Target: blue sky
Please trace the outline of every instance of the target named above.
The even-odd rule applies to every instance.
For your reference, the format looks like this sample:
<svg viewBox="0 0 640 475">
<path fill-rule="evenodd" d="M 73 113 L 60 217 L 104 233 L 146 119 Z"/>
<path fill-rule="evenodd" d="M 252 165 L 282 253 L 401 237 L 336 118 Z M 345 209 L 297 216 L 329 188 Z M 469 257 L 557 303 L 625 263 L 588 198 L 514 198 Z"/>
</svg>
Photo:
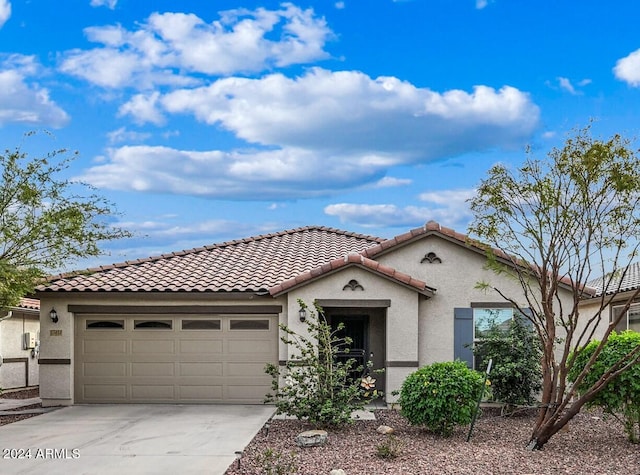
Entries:
<svg viewBox="0 0 640 475">
<path fill-rule="evenodd" d="M 135 238 L 105 245 L 107 256 L 71 265 L 75 268 L 127 260 L 311 224 L 324 225 L 388 238 L 433 219 L 464 233 L 471 218 L 465 202 L 493 163 L 520 164 L 527 144 L 539 157 L 562 142 L 572 130 L 595 118 L 594 135 L 605 137 L 617 132 L 636 138 L 640 116 L 640 3 L 631 0 L 606 2 L 590 0 L 578 2 L 490 0 L 355 0 L 310 2 L 75 0 L 0 0 L 0 139 L 3 147 L 36 155 L 62 146 L 81 153 L 68 175 L 96 186 L 122 213 L 115 222 L 135 233 Z M 47 129 L 54 137 L 23 141 L 24 132 Z"/>
</svg>

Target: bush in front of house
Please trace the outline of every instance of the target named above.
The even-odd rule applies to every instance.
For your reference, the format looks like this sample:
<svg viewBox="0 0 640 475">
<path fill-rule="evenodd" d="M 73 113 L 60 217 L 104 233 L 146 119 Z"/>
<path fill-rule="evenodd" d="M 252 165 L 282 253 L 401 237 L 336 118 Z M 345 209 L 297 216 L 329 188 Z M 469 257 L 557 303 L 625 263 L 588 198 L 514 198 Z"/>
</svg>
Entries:
<svg viewBox="0 0 640 475">
<path fill-rule="evenodd" d="M 341 324 L 334 329 L 326 322 L 321 307 L 317 306 L 305 320 L 306 334 L 298 334 L 285 325 L 279 325 L 282 335 L 281 339 L 289 348 L 290 356 L 283 369 L 271 364 L 266 365 L 265 372 L 272 377 L 272 391 L 265 398 L 265 403 L 275 403 L 278 413 L 294 416 L 317 427 L 338 426 L 352 422 L 351 415 L 353 411 L 363 409 L 365 405 L 383 394 L 375 389 L 375 379 L 371 377 L 363 378 L 358 377 L 371 367 L 358 366 L 354 358 L 344 359 L 338 358 L 338 354 L 347 353 L 352 342 L 350 338 L 339 336 L 345 325 Z M 307 309 L 307 305 L 299 300 L 301 308 Z"/>
<path fill-rule="evenodd" d="M 540 361 L 541 351 L 539 341 L 532 328 L 520 318 L 513 318 L 506 329 L 495 323 L 482 333 L 482 339 L 475 344 L 473 350 L 476 360 L 481 362 L 476 369 L 485 372 L 489 360 L 493 360 L 492 370 L 489 376 L 493 400 L 503 403 L 508 407 L 534 404 L 537 395 L 541 388 L 541 368 Z"/>
<path fill-rule="evenodd" d="M 420 425 L 437 434 L 447 436 L 452 434 L 456 426 L 470 424 L 477 402 L 484 384 L 484 376 L 479 372 L 469 369 L 465 363 L 457 361 L 437 363 L 423 367 L 408 376 L 401 387 L 399 401 L 401 414 L 413 425 Z"/>
<path fill-rule="evenodd" d="M 640 363 L 636 363 L 612 381 L 591 401 L 587 403 L 587 407 L 599 407 L 606 413 L 616 418 L 622 423 L 628 440 L 633 443 L 640 443 Z M 582 394 L 593 385 L 622 358 L 634 351 L 640 351 L 640 333 L 632 331 L 625 331 L 620 333 L 612 332 L 592 367 L 577 387 L 577 393 Z M 574 363 L 569 374 L 569 381 L 574 383 L 587 362 L 594 353 L 600 342 L 594 339 L 576 355 Z"/>
</svg>

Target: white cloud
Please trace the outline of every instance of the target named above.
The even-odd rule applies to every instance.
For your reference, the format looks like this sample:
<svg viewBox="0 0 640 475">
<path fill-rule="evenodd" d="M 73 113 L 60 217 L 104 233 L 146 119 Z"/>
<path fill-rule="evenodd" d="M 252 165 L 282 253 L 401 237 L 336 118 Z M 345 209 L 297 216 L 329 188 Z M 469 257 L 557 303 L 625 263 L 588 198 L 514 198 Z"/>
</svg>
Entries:
<svg viewBox="0 0 640 475">
<path fill-rule="evenodd" d="M 84 30 L 88 39 L 104 46 L 89 50 L 70 50 L 62 56 L 60 70 L 105 88 L 129 87 L 147 90 L 157 85 L 183 86 L 192 85 L 199 80 L 187 74 L 228 75 L 240 72 L 257 72 L 276 67 L 307 63 L 328 57 L 324 49 L 325 42 L 333 35 L 323 18 L 317 17 L 312 9 L 304 10 L 286 2 L 279 10 L 258 9 L 254 10 L 239 9 L 221 12 L 219 20 L 208 23 L 194 14 L 174 13 L 154 13 L 135 30 L 130 31 L 121 26 L 90 27 Z M 275 34 L 279 39 L 269 39 Z"/>
<path fill-rule="evenodd" d="M 386 176 L 374 184 L 375 187 L 380 188 L 403 186 L 408 185 L 412 183 L 412 179 L 406 179 Z"/>
<path fill-rule="evenodd" d="M 39 125 L 58 128 L 67 124 L 69 120 L 68 114 L 55 103 L 50 97 L 47 89 L 30 80 L 30 76 L 36 75 L 41 69 L 33 56 L 11 55 L 3 58 L 0 64 L 0 126 L 10 123 L 19 123 L 33 125 Z"/>
<path fill-rule="evenodd" d="M 640 86 L 640 48 L 627 56 L 618 60 L 613 70 L 616 78 L 625 82 L 634 87 Z"/>
<path fill-rule="evenodd" d="M 568 78 L 563 77 L 559 77 L 557 78 L 560 88 L 563 90 L 570 93 L 571 94 L 576 96 L 577 92 L 573 86 Z"/>
<path fill-rule="evenodd" d="M 118 0 L 90 0 L 90 5 L 94 7 L 105 6 L 108 8 L 112 10 L 114 9 L 116 5 Z"/>
<path fill-rule="evenodd" d="M 143 142 L 151 137 L 150 133 L 139 132 L 128 130 L 124 127 L 121 127 L 113 131 L 107 133 L 107 137 L 110 144 L 113 144 L 127 142 Z"/>
<path fill-rule="evenodd" d="M 475 4 L 476 8 L 476 9 L 480 10 L 485 8 L 490 4 L 488 3 L 493 3 L 493 0 L 476 0 Z"/>
<path fill-rule="evenodd" d="M 9 0 L 0 0 L 0 28 L 4 27 L 3 26 L 8 20 L 11 16 L 11 10 L 12 12 L 11 4 Z"/>
<path fill-rule="evenodd" d="M 127 190 L 185 193 L 220 198 L 247 199 L 283 199 L 332 195 L 338 190 L 379 182 L 393 165 L 420 163 L 470 152 L 521 146 L 537 127 L 539 111 L 528 95 L 514 88 L 505 87 L 497 91 L 485 86 L 477 86 L 471 93 L 455 90 L 439 93 L 388 77 L 372 79 L 362 73 L 350 71 L 332 72 L 315 68 L 301 77 L 291 79 L 277 73 L 258 79 L 232 77 L 218 80 L 206 87 L 179 90 L 166 94 L 140 94 L 121 107 L 120 113 L 130 115 L 137 121 L 161 124 L 168 114 L 191 113 L 199 120 L 213 126 L 221 126 L 239 138 L 256 145 L 251 149 L 224 151 L 185 151 L 160 147 L 125 147 L 111 151 L 108 164 L 88 170 L 83 179 L 97 186 Z M 389 178 L 377 186 L 406 184 Z"/>
<path fill-rule="evenodd" d="M 219 124 L 239 137 L 252 143 L 348 153 L 388 155 L 393 163 L 428 160 L 497 147 L 508 147 L 521 144 L 538 125 L 539 108 L 530 101 L 529 95 L 509 86 L 496 90 L 486 86 L 476 86 L 471 93 L 455 89 L 440 94 L 426 88 L 419 88 L 393 77 L 380 77 L 375 79 L 356 71 L 333 72 L 314 67 L 299 78 L 288 78 L 280 74 L 272 74 L 259 79 L 237 78 L 221 79 L 205 87 L 178 90 L 165 95 L 159 101 L 169 113 L 192 113 L 199 120 L 212 125 Z"/>
<path fill-rule="evenodd" d="M 564 77 L 559 77 L 555 79 L 557 79 L 560 89 L 573 95 L 581 95 L 584 93 L 577 89 L 568 78 Z M 583 87 L 591 84 L 592 80 L 587 78 L 581 80 L 577 82 L 577 87 Z"/>
<path fill-rule="evenodd" d="M 459 229 L 465 229 L 472 217 L 466 200 L 474 196 L 475 190 L 446 190 L 435 192 L 428 192 L 420 195 L 419 200 L 432 204 L 429 206 L 412 206 L 400 207 L 393 204 L 359 204 L 343 203 L 333 204 L 325 207 L 324 212 L 329 215 L 338 217 L 341 222 L 358 225 L 365 227 L 413 227 L 421 225 L 430 220 L 434 220 L 443 225 Z"/>
<path fill-rule="evenodd" d="M 346 6 L 344 1 L 336 1 L 334 5 L 336 9 L 344 9 L 345 7 Z"/>
<path fill-rule="evenodd" d="M 141 124 L 146 123 L 152 123 L 159 126 L 166 124 L 166 119 L 161 111 L 157 106 L 157 103 L 160 96 L 160 92 L 154 92 L 147 95 L 139 94 L 134 96 L 126 103 L 121 106 L 118 111 L 119 116 L 131 115 L 137 123 Z"/>
<path fill-rule="evenodd" d="M 245 152 L 231 151 L 183 151 L 167 147 L 139 145 L 116 148 L 108 151 L 108 162 L 88 168 L 79 179 L 101 188 L 146 192 L 159 192 L 217 198 L 256 200 L 280 200 L 293 198 L 331 195 L 338 189 L 350 188 L 365 182 L 376 181 L 383 174 L 382 167 L 368 166 L 367 160 L 376 161 L 371 156 L 353 157 L 342 155 L 328 155 L 292 148 L 277 150 Z"/>
</svg>

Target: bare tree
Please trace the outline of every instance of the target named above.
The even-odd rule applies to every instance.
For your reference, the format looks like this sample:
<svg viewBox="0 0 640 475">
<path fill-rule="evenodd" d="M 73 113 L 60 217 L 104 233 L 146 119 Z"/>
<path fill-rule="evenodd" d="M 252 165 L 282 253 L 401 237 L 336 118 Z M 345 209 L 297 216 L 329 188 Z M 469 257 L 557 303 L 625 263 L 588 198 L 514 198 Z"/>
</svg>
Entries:
<svg viewBox="0 0 640 475">
<path fill-rule="evenodd" d="M 510 275 L 521 284 L 530 311 L 525 313 L 534 325 L 542 350 L 542 389 L 540 409 L 529 442 L 529 449 L 540 449 L 616 376 L 626 370 L 640 358 L 638 351 L 627 354 L 586 391 L 578 395 L 575 389 L 587 373 L 624 313 L 609 321 L 608 302 L 620 291 L 621 275 L 610 270 L 621 269 L 622 274 L 638 253 L 638 233 L 640 229 L 640 167 L 636 151 L 630 148 L 630 141 L 618 135 L 605 141 L 593 139 L 588 125 L 569 138 L 561 149 L 552 149 L 544 160 L 536 160 L 529 149 L 524 164 L 514 171 L 501 164 L 492 167 L 480 185 L 476 197 L 469 201 L 475 217 L 469 232 L 486 244 L 489 265 L 495 272 Z M 568 384 L 567 377 L 577 355 L 596 334 L 602 343 L 581 370 L 573 386 Z M 597 295 L 584 283 L 604 275 L 606 292 Z M 581 315 L 580 301 L 586 297 L 597 299 L 597 309 L 593 313 Z M 516 298 L 486 283 L 479 283 L 481 287 L 490 287 L 516 306 Z M 627 309 L 638 292 L 625 303 Z M 567 299 L 567 287 L 572 292 Z"/>
</svg>

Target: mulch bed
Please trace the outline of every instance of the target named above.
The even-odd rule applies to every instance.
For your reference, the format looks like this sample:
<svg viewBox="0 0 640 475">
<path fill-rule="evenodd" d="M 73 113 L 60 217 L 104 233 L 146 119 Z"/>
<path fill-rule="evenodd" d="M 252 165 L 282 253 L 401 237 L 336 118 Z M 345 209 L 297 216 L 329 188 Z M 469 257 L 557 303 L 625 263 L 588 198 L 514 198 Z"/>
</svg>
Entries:
<svg viewBox="0 0 640 475">
<path fill-rule="evenodd" d="M 0 395 L 0 399 L 28 399 L 36 397 L 39 397 L 39 388 L 29 388 L 31 389 L 8 390 L 4 390 Z"/>
<path fill-rule="evenodd" d="M 525 474 L 640 475 L 640 447 L 627 442 L 620 423 L 611 418 L 605 418 L 599 412 L 586 412 L 575 417 L 570 423 L 567 430 L 555 435 L 542 451 L 530 451 L 525 448 L 535 419 L 529 414 L 509 418 L 486 414 L 477 421 L 471 441 L 466 443 L 468 427 L 461 428 L 448 438 L 435 436 L 417 427 L 410 426 L 395 410 L 377 410 L 377 421 L 357 421 L 347 428 L 329 431 L 329 443 L 323 447 L 301 449 L 295 445 L 295 435 L 310 428 L 298 420 L 272 420 L 268 431 L 262 430 L 245 450 L 239 464 L 234 462 L 225 475 L 253 475 L 265 472 L 264 454 L 271 450 L 272 473 L 327 474 L 333 469 L 343 469 L 347 475 L 392 474 L 420 475 L 427 474 Z M 397 458 L 383 459 L 377 455 L 378 447 L 391 444 L 389 437 L 375 432 L 381 423 L 395 428 L 395 441 L 400 444 Z M 274 469 L 289 462 L 295 463 L 295 470 L 278 472 Z"/>
</svg>

